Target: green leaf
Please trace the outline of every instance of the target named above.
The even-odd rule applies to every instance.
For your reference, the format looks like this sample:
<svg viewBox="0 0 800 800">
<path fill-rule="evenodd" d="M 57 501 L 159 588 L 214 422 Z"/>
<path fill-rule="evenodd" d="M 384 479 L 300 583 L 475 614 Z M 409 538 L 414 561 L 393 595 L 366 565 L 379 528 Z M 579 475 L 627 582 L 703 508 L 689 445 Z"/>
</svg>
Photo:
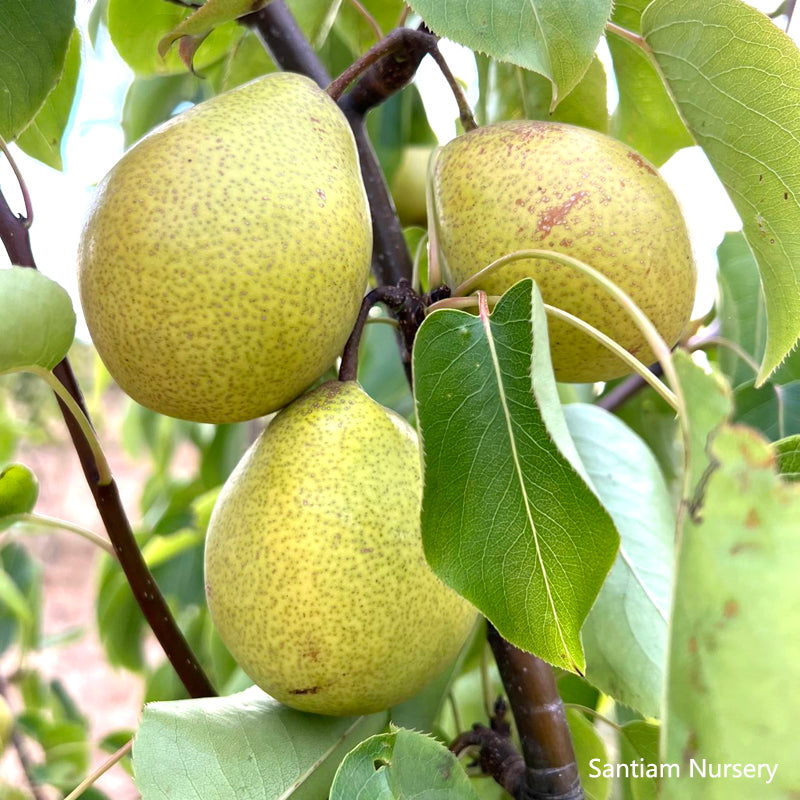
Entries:
<svg viewBox="0 0 800 800">
<path fill-rule="evenodd" d="M 607 40 L 613 63 L 619 96 L 619 101 L 610 121 L 610 133 L 615 137 L 640 153 L 656 166 L 661 166 L 679 149 L 693 145 L 694 141 L 689 133 L 652 62 L 637 46 L 625 39 L 609 34 Z"/>
<path fill-rule="evenodd" d="M 127 90 L 122 112 L 122 128 L 124 135 L 124 146 L 128 148 L 155 127 L 170 118 L 177 106 L 185 101 L 196 102 L 202 90 L 200 79 L 188 72 L 183 74 L 173 75 L 161 75 L 134 78 Z"/>
<path fill-rule="evenodd" d="M 183 37 L 190 37 L 206 35 L 222 24 L 229 22 L 247 14 L 258 10 L 266 4 L 269 0 L 208 0 L 194 11 L 160 39 L 157 49 L 160 56 L 164 58 L 174 42 Z"/>
<path fill-rule="evenodd" d="M 298 712 L 281 705 L 254 687 L 234 696 L 149 704 L 145 707 L 141 724 L 134 743 L 133 760 L 136 783 L 143 800 L 207 800 L 211 795 L 217 800 L 240 800 L 250 796 L 267 799 L 318 800 L 326 795 L 337 766 L 346 753 L 365 738 L 383 729 L 387 720 L 386 712 L 354 718 L 327 717 Z"/>
<path fill-rule="evenodd" d="M 465 771 L 454 755 L 434 739 L 420 733 L 400 728 L 368 738 L 347 755 L 340 765 L 331 788 L 330 800 L 402 800 L 423 800 L 434 796 L 439 800 L 477 800 Z"/>
<path fill-rule="evenodd" d="M 81 65 L 81 35 L 76 27 L 70 39 L 63 70 L 59 80 L 48 96 L 36 116 L 18 137 L 16 143 L 27 154 L 58 170 L 62 170 L 63 164 L 61 152 L 62 138 L 72 111 Z"/>
<path fill-rule="evenodd" d="M 783 385 L 768 383 L 756 389 L 751 381 L 736 388 L 734 395 L 735 412 L 732 420 L 745 424 L 758 430 L 772 441 L 800 433 L 800 380 Z"/>
<path fill-rule="evenodd" d="M 580 463 L 564 422 L 550 362 L 545 314 L 537 286 L 528 278 L 508 290 L 489 318 L 449 309 L 433 312 L 419 329 L 413 355 L 416 403 L 425 460 L 422 532 L 426 558 L 441 579 L 477 606 L 509 641 L 558 666 L 582 672 L 585 660 L 578 633 L 614 560 L 618 539 L 612 520 L 573 463 Z"/>
<path fill-rule="evenodd" d="M 782 440 L 775 443 L 775 447 L 777 454 L 777 458 L 778 470 L 786 480 L 795 482 L 800 481 L 800 436 L 796 435 Z"/>
<path fill-rule="evenodd" d="M 594 405 L 572 404 L 564 408 L 567 424 L 583 463 L 603 504 L 613 518 L 622 540 L 615 564 L 583 626 L 582 637 L 586 655 L 587 679 L 607 694 L 647 715 L 659 716 L 666 664 L 667 626 L 671 597 L 675 524 L 675 509 L 657 462 L 642 440 L 615 416 Z"/>
<path fill-rule="evenodd" d="M 350 58 L 360 55 L 377 42 L 375 33 L 364 17 L 349 0 L 345 0 L 341 6 L 334 22 L 333 30 L 350 52 Z M 361 0 L 362 4 L 377 22 L 383 33 L 387 33 L 395 27 L 404 7 L 403 0 Z M 346 64 L 340 69 L 331 69 L 333 74 L 340 73 Z M 296 0 L 296 2 L 308 2 L 308 0 Z"/>
<path fill-rule="evenodd" d="M 66 355 L 73 341 L 76 321 L 70 297 L 62 287 L 36 270 L 22 267 L 12 267 L 0 270 L 0 372 L 25 367 L 36 366 L 49 370 L 58 364 Z"/>
<path fill-rule="evenodd" d="M 717 315 L 720 325 L 720 336 L 739 345 L 757 362 L 761 362 L 764 356 L 767 330 L 767 315 L 756 261 L 741 232 L 729 233 L 725 236 L 717 251 L 719 266 L 718 278 L 719 300 Z M 730 378 L 732 385 L 736 387 L 755 378 L 753 368 L 728 347 L 719 347 L 718 352 L 718 362 L 724 373 Z M 771 378 L 774 383 L 783 383 L 800 379 L 800 350 L 794 350 Z"/>
<path fill-rule="evenodd" d="M 270 72 L 275 71 L 276 67 L 260 40 L 252 31 L 248 31 L 231 48 L 225 58 L 223 66 L 219 74 L 219 83 L 215 87 L 218 92 L 226 91 Z"/>
<path fill-rule="evenodd" d="M 486 96 L 487 122 L 517 119 L 551 120 L 585 127 L 607 133 L 609 122 L 607 104 L 607 79 L 602 63 L 595 55 L 587 70 L 577 84 L 551 114 L 552 86 L 547 79 L 536 73 L 511 64 L 499 62 L 477 55 L 478 61 L 483 63 L 478 75 L 483 75 L 481 93 Z"/>
<path fill-rule="evenodd" d="M 377 401 L 407 417 L 413 416 L 413 400 L 400 358 L 395 330 L 387 324 L 371 324 L 366 327 L 359 352 L 358 379 L 365 391 Z"/>
<path fill-rule="evenodd" d="M 189 9 L 161 0 L 109 0 L 108 11 L 108 26 L 111 39 L 119 53 L 137 75 L 144 76 L 183 73 L 187 70 L 176 51 L 171 51 L 163 60 L 157 50 L 158 42 L 189 14 Z M 234 21 L 223 25 L 210 34 L 194 57 L 194 68 L 201 70 L 221 58 L 241 35 L 241 28 Z"/>
<path fill-rule="evenodd" d="M 0 570 L 15 586 L 18 592 L 11 591 L 11 604 L 0 601 L 0 653 L 5 652 L 15 641 L 24 651 L 38 645 L 40 621 L 42 580 L 42 570 L 23 547 L 13 543 L 4 546 L 0 552 Z M 14 610 L 19 594 L 23 597 L 27 612 L 18 613 Z"/>
<path fill-rule="evenodd" d="M 593 724 L 577 709 L 567 709 L 566 718 L 569 726 L 576 757 L 578 768 L 585 794 L 586 800 L 606 800 L 610 795 L 612 785 L 610 778 L 602 775 L 597 776 L 590 761 L 597 760 L 602 765 L 606 764 L 608 760 L 605 746 Z"/>
<path fill-rule="evenodd" d="M 634 800 L 656 800 L 660 780 L 656 775 L 646 776 L 647 768 L 651 766 L 658 770 L 659 727 L 644 721 L 636 720 L 621 726 L 618 732 L 618 738 L 620 749 L 619 763 L 627 763 L 636 762 L 639 768 L 637 777 L 630 775 L 625 779 L 629 792 L 627 796 Z"/>
<path fill-rule="evenodd" d="M 337 16 L 343 0 L 287 0 L 287 4 L 304 33 L 315 48 L 319 48 L 324 42 Z M 382 0 L 385 4 L 388 0 Z M 397 15 L 393 18 L 397 20 Z"/>
<path fill-rule="evenodd" d="M 744 233 L 758 263 L 766 300 L 768 329 L 766 350 L 758 380 L 761 384 L 778 367 L 800 337 L 800 172 L 795 167 L 800 154 L 800 52 L 794 43 L 765 16 L 740 0 L 653 0 L 642 16 L 643 33 L 691 132 L 703 149 L 727 190 L 743 222 Z"/>
<path fill-rule="evenodd" d="M 714 800 L 733 797 L 784 798 L 800 793 L 800 765 L 791 735 L 800 714 L 800 694 L 787 688 L 797 686 L 800 679 L 800 583 L 800 486 L 782 481 L 776 472 L 774 455 L 768 443 L 757 433 L 742 426 L 724 426 L 711 445 L 718 465 L 707 481 L 704 500 L 696 518 L 686 517 L 679 554 L 670 647 L 664 738 L 665 762 L 680 764 L 681 776 L 664 782 L 664 800 Z M 779 765 L 773 780 L 741 777 L 713 778 L 690 775 L 690 759 L 700 762 Z"/>
<path fill-rule="evenodd" d="M 685 394 L 690 435 L 688 475 L 686 479 L 686 486 L 691 497 L 712 462 L 707 449 L 710 438 L 732 413 L 732 397 L 730 388 L 717 372 L 706 373 L 701 367 L 694 363 L 687 352 L 679 349 L 675 351 L 673 358 L 677 375 Z"/>
<path fill-rule="evenodd" d="M 12 464 L 3 468 L 0 472 L 0 531 L 3 527 L 2 518 L 7 516 L 30 513 L 33 509 L 39 494 L 39 485 L 35 475 L 29 468 L 21 464 Z"/>
<path fill-rule="evenodd" d="M 87 25 L 87 31 L 92 48 L 96 48 L 98 35 L 101 24 L 107 28 L 107 18 L 108 0 L 95 0 L 94 4 L 90 13 Z"/>
<path fill-rule="evenodd" d="M 3 0 L 0 16 L 0 40 L 3 44 L 0 50 L 0 137 L 10 142 L 26 127 L 39 111 L 47 96 L 56 84 L 62 72 L 71 34 L 74 28 L 75 0 Z"/>
<path fill-rule="evenodd" d="M 412 0 L 411 7 L 421 15 L 429 27 L 437 33 L 501 61 L 507 61 L 540 74 L 549 80 L 553 86 L 551 110 L 576 86 L 590 65 L 598 42 L 611 12 L 611 0 L 585 0 L 581 3 L 566 4 L 557 0 Z"/>
</svg>

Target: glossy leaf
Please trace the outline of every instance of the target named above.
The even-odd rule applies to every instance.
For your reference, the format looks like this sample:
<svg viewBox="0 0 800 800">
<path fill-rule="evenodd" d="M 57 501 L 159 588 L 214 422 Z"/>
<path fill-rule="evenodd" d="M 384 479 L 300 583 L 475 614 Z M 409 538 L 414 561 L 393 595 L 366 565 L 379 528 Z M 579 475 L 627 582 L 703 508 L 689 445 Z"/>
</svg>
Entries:
<svg viewBox="0 0 800 800">
<path fill-rule="evenodd" d="M 331 789 L 330 800 L 424 800 L 433 796 L 440 800 L 477 800 L 464 769 L 453 754 L 433 738 L 413 731 L 400 728 L 374 736 L 364 741 L 348 754 L 339 767 Z"/>
<path fill-rule="evenodd" d="M 157 46 L 162 37 L 179 25 L 189 12 L 188 8 L 160 0 L 109 0 L 108 11 L 108 28 L 111 39 L 119 53 L 137 75 L 173 74 L 186 72 L 186 67 L 175 50 L 170 51 L 164 59 L 158 54 Z M 194 67 L 200 71 L 222 57 L 241 35 L 241 30 L 237 23 L 231 22 L 220 27 L 208 36 L 194 58 Z"/>
<path fill-rule="evenodd" d="M 381 730 L 387 722 L 387 713 L 352 718 L 330 717 L 302 713 L 283 706 L 254 687 L 235 696 L 150 704 L 145 707 L 133 751 L 134 775 L 143 800 L 164 800 L 178 797 L 182 800 L 205 800 L 211 795 L 217 800 L 239 800 L 249 796 L 273 800 L 318 800 L 326 795 L 337 766 L 346 753 L 365 738 Z"/>
<path fill-rule="evenodd" d="M 44 104 L 32 121 L 18 137 L 16 143 L 27 154 L 58 170 L 62 170 L 63 164 L 61 146 L 63 136 L 72 111 L 81 65 L 81 37 L 77 27 L 71 36 L 61 76 L 58 82 L 47 97 Z"/>
<path fill-rule="evenodd" d="M 253 32 L 246 32 L 234 45 L 225 57 L 219 76 L 219 82 L 215 87 L 219 92 L 226 91 L 270 72 L 275 71 L 276 67 L 263 45 Z"/>
<path fill-rule="evenodd" d="M 751 426 L 760 431 L 772 441 L 800 433 L 800 380 L 783 385 L 768 383 L 756 389 L 751 380 L 736 388 L 734 395 L 735 412 L 732 420 Z"/>
<path fill-rule="evenodd" d="M 170 118 L 176 107 L 183 102 L 195 102 L 201 90 L 201 80 L 188 72 L 183 74 L 173 75 L 158 75 L 147 77 L 135 77 L 126 93 L 122 113 L 122 128 L 124 135 L 124 144 L 127 149 L 155 127 Z"/>
<path fill-rule="evenodd" d="M 13 140 L 34 118 L 61 75 L 71 35 L 74 29 L 75 0 L 3 0 L 0 16 L 0 122 L 0 136 L 7 141 Z"/>
<path fill-rule="evenodd" d="M 206 0 L 206 2 L 194 11 L 160 39 L 157 48 L 159 54 L 163 59 L 174 42 L 183 37 L 192 37 L 208 34 L 220 25 L 256 11 L 265 5 L 268 0 Z"/>
<path fill-rule="evenodd" d="M 800 481 L 800 436 L 796 435 L 782 440 L 775 443 L 777 455 L 777 463 L 779 471 L 783 476 L 787 480 L 795 482 Z"/>
<path fill-rule="evenodd" d="M 586 678 L 607 694 L 647 715 L 659 716 L 666 664 L 667 627 L 671 594 L 675 523 L 675 509 L 656 460 L 644 443 L 618 418 L 594 405 L 572 404 L 563 409 L 570 433 L 597 492 L 614 521 L 621 538 L 617 559 L 590 612 L 582 631 L 587 667 Z"/>
<path fill-rule="evenodd" d="M 653 0 L 642 16 L 642 31 L 695 140 L 701 145 L 727 190 L 743 222 L 743 231 L 758 263 L 766 300 L 768 329 L 766 349 L 759 376 L 761 383 L 777 368 L 796 343 L 800 334 L 800 172 L 795 168 L 800 155 L 800 49 L 764 15 L 739 0 Z"/>
<path fill-rule="evenodd" d="M 694 144 L 655 66 L 642 50 L 631 42 L 614 34 L 607 34 L 606 38 L 614 66 L 614 72 L 619 98 L 618 105 L 611 119 L 611 134 L 635 149 L 659 167 L 678 149 Z M 636 34 L 641 31 L 641 14 L 651 0 L 625 0 L 615 3 L 611 21 Z"/>
<path fill-rule="evenodd" d="M 36 270 L 22 267 L 0 268 L 0 372 L 24 367 L 35 366 L 50 370 L 64 358 L 73 341 L 76 321 L 75 315 L 69 295 L 62 287 Z"/>
<path fill-rule="evenodd" d="M 577 709 L 567 709 L 566 714 L 582 784 L 585 794 L 586 800 L 606 800 L 610 795 L 612 783 L 610 778 L 602 775 L 597 776 L 591 761 L 599 761 L 603 766 L 608 760 L 606 748 L 594 725 Z"/>
<path fill-rule="evenodd" d="M 511 64 L 498 62 L 477 54 L 479 65 L 479 75 L 483 76 L 481 90 L 486 109 L 486 122 L 516 119 L 552 120 L 581 126 L 604 132 L 608 130 L 607 83 L 604 67 L 597 56 L 593 58 L 586 72 L 574 88 L 564 98 L 555 110 L 551 113 L 552 86 L 547 79 L 536 73 Z"/>
<path fill-rule="evenodd" d="M 501 61 L 506 61 L 536 72 L 548 79 L 553 86 L 551 110 L 576 86 L 591 63 L 596 46 L 611 12 L 611 0 L 586 0 L 581 3 L 564 4 L 558 0 L 412 0 L 411 7 L 420 14 L 433 31 Z"/>
<path fill-rule="evenodd" d="M 741 232 L 729 233 L 725 236 L 717 251 L 719 270 L 718 274 L 719 300 L 717 314 L 720 324 L 720 336 L 738 345 L 758 363 L 764 358 L 767 330 L 767 315 L 757 263 Z M 754 379 L 755 375 L 752 366 L 748 364 L 732 349 L 722 346 L 718 348 L 719 365 L 735 387 Z M 775 383 L 784 383 L 800 379 L 800 349 L 795 349 L 770 379 Z"/>
<path fill-rule="evenodd" d="M 659 727 L 644 721 L 633 721 L 625 724 L 617 731 L 620 750 L 619 762 L 629 764 L 635 761 L 638 767 L 637 775 L 629 774 L 628 778 L 623 778 L 631 800 L 656 800 L 660 779 L 657 773 L 648 775 L 648 767 L 657 767 L 659 763 Z"/>
<path fill-rule="evenodd" d="M 610 517 L 588 485 L 561 411 L 550 362 L 545 313 L 537 287 L 529 278 L 511 287 L 490 315 L 475 316 L 458 310 L 438 310 L 428 317 L 418 332 L 413 358 L 416 404 L 424 455 L 423 542 L 428 561 L 441 579 L 476 605 L 509 641 L 560 667 L 581 672 L 585 666 L 579 631 L 614 560 L 619 539 Z"/>
<path fill-rule="evenodd" d="M 779 479 L 770 446 L 758 433 L 741 426 L 724 426 L 714 438 L 712 449 L 718 465 L 707 481 L 702 505 L 695 517 L 685 518 L 676 577 L 676 597 L 671 630 L 669 678 L 664 727 L 664 761 L 681 765 L 681 777 L 664 781 L 664 800 L 714 800 L 733 797 L 784 798 L 800 793 L 800 766 L 792 736 L 800 711 L 800 694 L 786 689 L 798 685 L 800 657 L 800 581 L 800 486 Z M 746 777 L 690 777 L 691 758 L 700 763 L 779 764 L 774 779 Z"/>
</svg>

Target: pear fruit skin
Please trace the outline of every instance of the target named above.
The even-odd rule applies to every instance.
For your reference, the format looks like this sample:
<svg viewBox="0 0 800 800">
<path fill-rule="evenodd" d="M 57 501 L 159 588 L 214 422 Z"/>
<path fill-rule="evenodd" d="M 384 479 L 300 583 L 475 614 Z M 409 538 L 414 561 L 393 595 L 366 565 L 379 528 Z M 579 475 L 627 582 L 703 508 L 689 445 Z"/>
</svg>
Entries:
<svg viewBox="0 0 800 800">
<path fill-rule="evenodd" d="M 182 113 L 146 136 L 122 157 L 99 185 L 84 227 L 78 254 L 80 295 L 88 326 L 101 358 L 119 385 L 138 402 L 158 412 L 188 420 L 219 423 L 251 419 L 282 408 L 322 375 L 335 362 L 353 326 L 368 279 L 372 245 L 371 220 L 354 140 L 346 119 L 328 95 L 305 77 L 290 73 L 274 73 L 217 96 Z"/>
<path fill-rule="evenodd" d="M 422 488 L 420 453 L 415 431 L 400 417 L 372 400 L 356 383 L 332 381 L 308 393 L 279 413 L 243 458 L 225 484 L 210 521 L 205 548 L 205 577 L 208 605 L 219 634 L 240 666 L 257 685 L 284 704 L 304 711 L 341 716 L 369 713 L 394 706 L 417 693 L 454 659 L 475 621 L 476 609 L 437 579 L 426 563 L 421 542 L 420 519 Z"/>
<path fill-rule="evenodd" d="M 677 342 L 690 319 L 696 288 L 696 270 L 687 228 L 679 204 L 658 171 L 630 147 L 601 133 L 561 123 L 517 120 L 478 128 L 451 141 L 440 151 L 432 174 L 440 247 L 448 280 L 455 287 L 498 258 L 523 249 L 553 250 L 573 257 L 597 269 L 621 287 L 647 315 L 670 346 Z M 609 335 L 646 365 L 656 358 L 628 314 L 603 288 L 572 268 L 543 259 L 525 259 L 506 265 L 482 280 L 479 288 L 498 296 L 524 277 L 536 279 L 545 302 L 579 317 Z M 627 374 L 631 370 L 609 350 L 565 322 L 550 319 L 549 336 L 555 377 L 564 383 L 605 381 Z"/>
<path fill-rule="evenodd" d="M 428 166 L 434 147 L 427 145 L 411 145 L 404 149 L 400 162 L 391 180 L 391 192 L 400 221 L 404 227 L 413 226 L 425 227 L 427 223 L 427 192 Z"/>
</svg>

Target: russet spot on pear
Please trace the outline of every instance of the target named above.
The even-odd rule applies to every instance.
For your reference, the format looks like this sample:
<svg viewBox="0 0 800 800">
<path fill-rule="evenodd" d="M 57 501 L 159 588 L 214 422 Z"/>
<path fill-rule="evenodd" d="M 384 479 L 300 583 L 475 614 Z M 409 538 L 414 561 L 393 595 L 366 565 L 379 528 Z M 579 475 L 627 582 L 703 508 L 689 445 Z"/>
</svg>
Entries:
<svg viewBox="0 0 800 800">
<path fill-rule="evenodd" d="M 671 347 L 676 343 L 689 321 L 695 295 L 696 271 L 687 229 L 678 202 L 659 173 L 639 154 L 611 137 L 583 128 L 553 122 L 519 121 L 486 126 L 456 138 L 440 151 L 434 168 L 433 183 L 440 246 L 449 280 L 453 287 L 502 256 L 524 249 L 552 250 L 569 255 L 597 269 L 620 286 L 639 305 Z M 540 287 L 544 302 L 572 313 L 609 335 L 646 365 L 656 358 L 631 318 L 605 290 L 574 269 L 543 259 L 528 259 L 508 264 L 481 281 L 479 288 L 498 296 L 522 278 L 533 277 Z M 631 370 L 605 347 L 563 321 L 549 321 L 550 346 L 556 379 L 567 382 L 605 381 L 626 374 Z"/>
</svg>

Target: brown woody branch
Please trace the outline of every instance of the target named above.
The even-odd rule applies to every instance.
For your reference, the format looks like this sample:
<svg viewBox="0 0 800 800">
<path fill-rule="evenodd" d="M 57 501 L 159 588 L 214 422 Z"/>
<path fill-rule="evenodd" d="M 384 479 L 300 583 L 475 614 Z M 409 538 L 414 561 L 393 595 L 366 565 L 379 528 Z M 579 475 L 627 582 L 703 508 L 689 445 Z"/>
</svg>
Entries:
<svg viewBox="0 0 800 800">
<path fill-rule="evenodd" d="M 577 771 L 570 735 L 551 667 L 535 657 L 514 648 L 494 632 L 490 638 L 523 744 L 524 778 L 515 787 L 517 800 L 580 800 L 584 797 Z M 396 52 L 370 66 L 361 76 L 351 91 L 341 97 L 340 104 L 354 132 L 361 162 L 362 173 L 372 214 L 374 235 L 373 272 L 378 284 L 397 285 L 412 278 L 412 260 L 383 175 L 366 132 L 365 119 L 367 112 L 401 89 L 412 79 L 421 60 L 429 52 L 418 39 L 410 38 L 410 47 L 402 55 Z M 305 38 L 283 0 L 274 0 L 267 7 L 244 19 L 257 33 L 279 67 L 307 75 L 324 88 L 330 84 L 330 76 Z M 401 350 L 410 380 L 411 343 L 405 335 Z M 497 760 L 506 768 L 514 762 L 506 746 Z M 403 326 L 402 313 L 395 312 Z"/>
<path fill-rule="evenodd" d="M 136 600 L 149 625 L 189 695 L 193 697 L 212 696 L 216 693 L 177 624 L 141 553 L 126 515 L 115 482 L 100 486 L 98 470 L 90 446 L 79 426 L 61 400 L 57 398 L 85 476 L 110 540 Z M 28 220 L 13 213 L 2 192 L 0 192 L 0 237 L 13 265 L 36 269 L 28 229 Z M 52 370 L 89 419 L 82 394 L 69 361 L 66 357 Z"/>
</svg>

